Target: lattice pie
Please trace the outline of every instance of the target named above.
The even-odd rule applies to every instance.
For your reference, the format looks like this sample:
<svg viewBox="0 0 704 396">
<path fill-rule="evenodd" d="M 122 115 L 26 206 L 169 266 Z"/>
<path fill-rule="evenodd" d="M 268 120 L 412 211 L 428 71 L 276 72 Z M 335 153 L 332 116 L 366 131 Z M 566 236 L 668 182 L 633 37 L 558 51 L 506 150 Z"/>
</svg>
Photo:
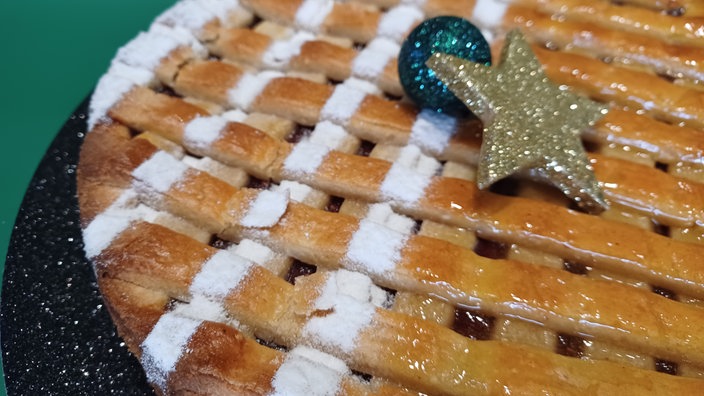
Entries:
<svg viewBox="0 0 704 396">
<path fill-rule="evenodd" d="M 182 0 L 158 17 L 149 30 L 121 48 L 95 90 L 77 178 L 86 254 L 94 263 L 100 287 L 119 331 L 159 394 L 345 395 L 350 394 L 699 394 L 704 386 L 704 87 L 704 6 L 697 0 L 524 0 L 507 3 L 476 0 Z M 494 47 L 494 59 L 507 31 L 521 27 L 550 78 L 558 85 L 610 105 L 611 111 L 582 137 L 611 209 L 599 215 L 585 214 L 554 188 L 516 176 L 480 191 L 474 181 L 482 130 L 481 122 L 416 108 L 404 95 L 399 83 L 396 55 L 409 30 L 429 17 L 452 14 L 465 17 L 481 28 Z"/>
</svg>

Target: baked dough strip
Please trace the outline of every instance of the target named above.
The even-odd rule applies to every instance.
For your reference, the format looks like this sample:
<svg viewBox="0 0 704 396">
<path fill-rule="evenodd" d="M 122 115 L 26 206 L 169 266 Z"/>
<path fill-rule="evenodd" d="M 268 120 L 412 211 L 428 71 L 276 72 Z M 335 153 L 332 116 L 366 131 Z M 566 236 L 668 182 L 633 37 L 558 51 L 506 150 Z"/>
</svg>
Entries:
<svg viewBox="0 0 704 396">
<path fill-rule="evenodd" d="M 510 261 L 485 259 L 468 250 L 446 242 L 422 236 L 400 237 L 397 252 L 385 257 L 398 258 L 387 262 L 388 272 L 369 268 L 363 259 L 354 259 L 347 250 L 360 227 L 369 227 L 355 218 L 314 209 L 291 202 L 277 224 L 271 227 L 255 228 L 238 226 L 247 218 L 246 213 L 261 194 L 256 190 L 235 188 L 205 173 L 189 169 L 175 177 L 168 176 L 166 185 L 162 175 L 155 186 L 152 180 L 136 180 L 146 202 L 190 221 L 227 239 L 237 240 L 247 238 L 260 242 L 277 251 L 305 262 L 335 269 L 344 264 L 348 269 L 366 271 L 377 284 L 399 290 L 409 290 L 437 295 L 454 304 L 476 306 L 496 314 L 506 314 L 544 323 L 552 328 L 572 334 L 588 334 L 674 361 L 691 362 L 704 362 L 704 348 L 698 352 L 695 334 L 704 334 L 692 327 L 702 322 L 695 318 L 704 313 L 698 308 L 668 300 L 652 293 L 614 283 L 593 280 L 559 270 Z M 510 287 L 504 287 L 519 272 L 539 283 L 540 287 L 522 282 Z M 156 169 L 175 169 L 176 159 L 171 159 L 167 168 L 157 163 L 148 166 Z M 393 247 L 396 234 L 384 228 L 385 238 Z M 582 308 L 592 306 L 609 307 L 596 312 L 585 312 Z M 663 323 L 668 323 L 668 330 L 662 333 Z M 434 257 L 430 264 L 426 257 Z"/>
<path fill-rule="evenodd" d="M 506 31 L 519 27 L 535 41 L 564 49 L 567 47 L 570 52 L 585 51 L 591 56 L 597 58 L 611 58 L 643 65 L 662 75 L 669 75 L 675 78 L 685 77 L 693 81 L 704 79 L 704 58 L 700 47 L 675 46 L 644 36 L 626 32 L 605 29 L 592 24 L 560 21 L 525 7 L 512 6 L 507 9 L 500 27 L 495 28 Z M 341 81 L 351 76 L 353 63 L 358 53 L 355 49 L 342 47 L 324 40 L 316 40 L 312 37 L 300 47 L 300 53 L 292 57 L 286 66 L 290 70 L 306 72 L 321 72 L 333 80 Z M 275 66 L 265 61 L 267 52 L 278 40 L 250 29 L 219 29 L 217 39 L 208 44 L 208 48 L 215 54 L 229 60 L 251 65 L 260 69 Z M 402 96 L 403 92 L 398 80 L 396 56 L 387 64 L 378 82 L 383 90 L 397 96 Z"/>
<path fill-rule="evenodd" d="M 567 20 L 592 23 L 608 29 L 628 31 L 649 36 L 659 40 L 676 44 L 702 47 L 704 43 L 702 39 L 704 22 L 700 16 L 668 16 L 656 11 L 637 7 L 617 5 L 607 0 L 514 0 L 511 2 L 536 9 L 542 12 L 561 16 Z"/>
<path fill-rule="evenodd" d="M 200 323 L 194 333 L 190 335 L 178 361 L 160 390 L 166 393 L 193 392 L 188 394 L 209 395 L 226 393 L 233 394 L 269 394 L 275 390 L 276 378 L 291 362 L 301 358 L 301 354 L 286 352 L 264 346 L 235 328 L 222 323 L 181 316 L 177 312 L 176 317 L 187 321 L 193 319 Z M 170 297 L 161 291 L 149 289 L 114 278 L 103 277 L 99 281 L 101 291 L 107 297 L 106 302 L 121 335 L 126 341 L 132 352 L 139 358 L 143 357 L 143 345 L 161 318 L 168 313 Z M 305 384 L 306 374 L 328 375 L 323 382 L 337 382 L 337 395 L 411 395 L 416 393 L 375 379 L 371 382 L 364 382 L 354 377 L 349 371 L 340 373 L 318 361 L 304 358 L 309 356 L 315 358 L 317 354 L 309 352 L 302 360 L 305 368 L 318 371 L 314 373 L 298 372 L 294 379 Z M 294 363 L 292 368 L 301 367 Z M 329 377 L 339 377 L 334 381 Z M 276 389 L 280 392 L 286 389 Z"/>
<path fill-rule="evenodd" d="M 224 299 L 225 309 L 232 315 L 255 329 L 292 345 L 303 343 L 321 343 L 331 352 L 362 371 L 403 383 L 432 394 L 491 394 L 508 389 L 513 393 L 528 394 L 547 383 L 562 394 L 579 394 L 589 389 L 610 392 L 628 382 L 627 389 L 635 394 L 646 392 L 661 393 L 676 390 L 686 392 L 701 386 L 701 381 L 670 376 L 602 361 L 584 361 L 513 344 L 493 341 L 475 341 L 433 323 L 376 308 L 370 314 L 369 320 L 358 326 L 352 325 L 351 340 L 325 341 L 310 339 L 310 334 L 317 334 L 312 321 L 346 330 L 351 327 L 334 321 L 357 321 L 357 315 L 347 317 L 344 312 L 357 312 L 357 304 L 348 299 L 343 300 L 350 311 L 343 309 L 343 305 L 335 305 L 329 310 L 320 307 L 320 297 L 325 293 L 326 275 L 317 274 L 297 279 L 296 285 L 292 286 L 260 267 L 252 267 L 247 271 L 246 282 L 237 283 Z M 186 237 L 147 223 L 138 223 L 118 237 L 99 257 L 99 273 L 110 278 L 115 277 L 169 293 L 173 297 L 187 293 L 193 278 L 201 269 L 208 258 L 215 254 L 215 249 L 198 243 Z M 171 268 L 170 257 L 180 257 L 178 272 Z M 260 291 L 265 289 L 278 291 L 269 298 L 262 298 Z M 425 375 L 419 376 L 413 362 L 419 362 Z M 565 375 L 555 376 L 555 370 L 559 370 Z M 430 359 L 441 355 L 444 359 Z M 196 257 L 191 252 L 200 252 Z"/>
<path fill-rule="evenodd" d="M 674 78 L 686 78 L 692 81 L 704 80 L 704 56 L 701 47 L 681 46 L 673 45 L 642 35 L 603 28 L 593 24 L 558 20 L 550 16 L 525 7 L 513 6 L 508 8 L 502 24 L 503 29 L 508 30 L 519 27 L 534 41 L 572 52 L 583 52 L 595 58 L 610 58 L 622 62 L 642 65 L 661 75 L 668 75 Z"/>
<path fill-rule="evenodd" d="M 646 117 L 613 108 L 610 113 L 591 130 L 592 132 L 583 136 L 588 140 L 592 141 L 616 143 L 626 146 L 635 146 L 646 151 L 657 161 L 665 163 L 674 163 L 682 160 L 696 162 L 704 155 L 704 146 L 699 132 L 688 128 L 676 126 L 656 121 Z M 322 73 L 334 80 L 342 80 L 351 76 L 352 64 L 357 55 L 353 49 L 345 48 L 323 41 L 309 41 L 302 45 L 300 54 L 293 57 L 287 67 L 290 70 Z M 264 67 L 261 58 L 271 43 L 271 39 L 265 35 L 244 29 L 224 30 L 219 39 L 210 45 L 212 52 L 234 61 L 243 62 L 258 68 Z M 383 90 L 398 96 L 402 91 L 398 80 L 396 61 L 392 59 L 385 68 L 378 81 Z M 659 47 L 650 42 L 645 48 L 652 52 Z M 669 149 L 675 151 L 668 154 Z"/>
<path fill-rule="evenodd" d="M 531 247 L 588 265 L 603 267 L 687 294 L 703 295 L 700 286 L 704 279 L 694 280 L 702 247 L 674 241 L 653 233 L 554 206 L 547 203 L 520 198 L 502 196 L 477 190 L 475 183 L 453 178 L 433 177 L 425 192 L 425 196 L 415 204 L 394 203 L 398 211 L 416 218 L 428 219 L 474 230 L 488 239 Z M 243 168 L 257 177 L 265 179 L 294 179 L 335 195 L 377 202 L 386 200 L 379 189 L 393 164 L 382 160 L 345 154 L 333 151 L 321 160 L 321 165 L 306 175 L 286 174 L 281 164 L 294 147 L 243 124 L 228 124 L 227 129 L 217 133 L 213 143 L 202 147 L 196 142 L 184 142 L 184 124 L 198 115 L 198 109 L 194 106 L 189 110 L 183 101 L 143 90 L 135 90 L 111 110 L 112 117 L 138 130 L 150 130 L 161 134 L 174 141 L 184 144 L 194 153 L 209 156 L 225 164 Z M 641 251 L 627 251 L 608 242 L 625 238 L 633 243 L 627 246 L 642 246 Z M 165 124 L 160 121 L 167 108 L 179 123 Z M 700 208 L 696 203 L 682 208 L 682 213 Z M 575 235 L 571 230 L 588 229 L 594 232 Z M 603 173 L 619 173 L 619 168 L 607 168 Z M 699 199 L 696 194 L 685 194 L 687 199 Z M 676 258 L 664 253 L 675 250 Z M 675 199 L 677 194 L 670 194 L 667 199 Z M 171 101 L 179 106 L 170 106 Z"/>
<path fill-rule="evenodd" d="M 618 180 L 603 180 L 605 185 L 613 187 L 606 190 L 609 199 L 638 210 L 655 205 L 657 212 L 649 211 L 645 215 L 655 215 L 657 220 L 668 225 L 680 225 L 678 220 L 674 224 L 672 219 L 690 218 L 685 225 L 690 225 L 696 221 L 698 204 L 684 204 L 676 211 L 666 208 L 682 189 L 680 180 L 673 177 L 660 175 L 654 168 L 643 166 L 637 173 L 644 175 L 640 181 L 629 177 Z M 282 77 L 270 80 L 249 106 L 250 111 L 277 115 L 304 125 L 314 125 L 320 120 L 322 111 L 335 92 L 333 87 L 299 79 Z M 408 144 L 415 123 L 419 116 L 416 110 L 367 94 L 347 124 L 347 130 L 359 138 L 375 142 L 402 145 Z M 187 96 L 213 101 L 223 106 L 230 106 L 227 91 L 221 87 L 236 86 L 243 73 L 234 66 L 218 62 L 209 61 L 192 63 L 183 67 L 173 86 L 176 91 Z M 460 127 L 450 139 L 445 150 L 438 158 L 476 165 L 480 143 L 476 135 L 476 125 L 469 125 L 465 128 Z M 113 116 L 139 129 L 130 118 L 134 119 L 134 110 L 123 111 L 118 115 L 120 104 L 113 109 Z M 670 189 L 663 187 L 660 193 L 651 191 L 649 179 L 667 180 Z M 600 169 L 607 169 L 617 165 L 619 161 L 599 156 L 597 160 L 604 164 Z M 695 193 L 688 198 L 688 194 L 679 194 L 681 198 L 701 200 L 701 194 Z M 206 74 L 210 77 L 207 84 L 200 82 Z M 608 124 L 613 132 L 619 127 Z M 613 119 L 624 115 L 617 111 Z M 661 199 L 658 194 L 668 195 Z M 689 181 L 685 184 L 697 185 Z M 601 120 L 604 124 L 610 120 Z M 637 201 L 641 201 L 636 205 L 632 204 Z"/>
<path fill-rule="evenodd" d="M 586 95 L 605 102 L 612 102 L 636 110 L 642 110 L 654 117 L 674 123 L 681 123 L 699 129 L 704 128 L 704 92 L 671 83 L 657 76 L 647 73 L 618 67 L 606 64 L 601 61 L 580 55 L 548 50 L 532 46 L 548 77 L 557 84 L 565 84 Z M 618 75 L 618 83 L 614 82 L 613 75 Z"/>
<path fill-rule="evenodd" d="M 666 124 L 631 112 L 614 109 L 583 136 L 588 140 L 606 144 L 614 143 L 626 146 L 634 146 L 646 152 L 657 161 L 671 164 L 685 160 L 698 164 L 704 154 L 704 146 L 698 130 Z M 211 101 L 225 107 L 232 107 L 227 92 L 238 83 L 245 73 L 240 67 L 220 62 L 207 62 L 197 61 L 189 63 L 187 58 L 177 51 L 164 61 L 157 71 L 163 83 L 173 88 L 182 95 Z M 320 111 L 334 90 L 331 86 L 290 78 L 280 78 L 273 81 L 277 85 L 268 87 L 253 100 L 254 111 L 268 112 L 304 125 L 313 125 L 320 119 Z M 369 95 L 347 126 L 348 130 L 364 139 L 380 143 L 403 145 L 408 143 L 408 133 L 417 117 L 417 111 L 406 106 Z M 460 128 L 441 152 L 435 153 L 440 158 L 466 163 L 476 162 L 476 153 L 479 146 L 478 131 L 481 126 L 470 123 Z M 185 63 L 175 80 L 176 70 Z"/>
<path fill-rule="evenodd" d="M 410 2 L 398 5 L 385 12 L 376 7 L 358 2 L 334 2 L 302 0 L 243 0 L 241 5 L 265 19 L 289 26 L 297 26 L 305 30 L 348 38 L 359 43 L 366 43 L 378 36 L 387 34 L 396 41 L 400 42 L 412 28 L 425 18 L 441 15 L 455 15 L 469 17 L 474 7 L 474 0 L 429 0 L 421 7 L 414 5 Z M 307 10 L 316 15 L 315 23 L 311 24 L 307 15 Z"/>
</svg>

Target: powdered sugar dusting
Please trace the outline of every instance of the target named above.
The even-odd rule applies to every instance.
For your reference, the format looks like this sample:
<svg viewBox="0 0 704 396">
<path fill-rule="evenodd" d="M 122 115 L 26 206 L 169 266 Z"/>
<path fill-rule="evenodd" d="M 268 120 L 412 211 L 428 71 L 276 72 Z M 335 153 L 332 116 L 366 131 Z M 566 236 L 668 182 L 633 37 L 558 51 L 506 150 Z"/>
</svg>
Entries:
<svg viewBox="0 0 704 396">
<path fill-rule="evenodd" d="M 236 320 L 229 318 L 221 302 L 214 301 L 204 295 L 194 294 L 188 303 L 179 303 L 175 304 L 172 313 L 181 316 L 197 320 L 229 324 L 235 327 L 239 327 L 239 324 Z"/>
<path fill-rule="evenodd" d="M 246 119 L 247 115 L 247 114 L 242 111 L 238 109 L 233 109 L 235 110 L 230 110 L 223 113 L 220 116 L 224 119 L 230 122 L 242 122 Z"/>
<path fill-rule="evenodd" d="M 379 299 L 378 296 L 387 294 L 384 290 L 373 284 L 372 280 L 367 276 L 361 273 L 345 270 L 341 270 L 328 273 L 328 278 L 315 304 L 315 309 L 325 310 L 334 308 L 340 296 L 345 296 L 350 297 L 359 302 L 364 303 L 369 303 L 381 307 L 386 300 L 386 298 Z"/>
<path fill-rule="evenodd" d="M 398 232 L 409 235 L 415 226 L 415 221 L 411 218 L 394 212 L 389 203 L 378 203 L 369 206 L 368 212 L 365 218 L 371 221 L 378 223 Z"/>
<path fill-rule="evenodd" d="M 220 132 L 226 125 L 228 121 L 224 118 L 219 116 L 202 116 L 191 120 L 186 126 L 184 132 L 184 144 L 189 148 L 199 151 L 209 148 L 212 143 L 220 137 Z"/>
<path fill-rule="evenodd" d="M 477 0 L 472 15 L 471 20 L 481 27 L 491 30 L 500 26 L 508 6 L 508 2 L 500 0 Z"/>
<path fill-rule="evenodd" d="M 343 83 L 336 86 L 333 93 L 326 103 L 321 111 L 321 120 L 329 120 L 337 124 L 344 126 L 354 114 L 364 99 L 366 95 L 363 91 L 353 88 L 348 85 Z"/>
<path fill-rule="evenodd" d="M 391 9 L 383 16 L 378 26 L 377 35 L 382 37 L 386 37 L 396 42 L 402 41 L 413 26 L 424 18 L 423 12 L 415 6 L 412 5 L 402 4 Z"/>
<path fill-rule="evenodd" d="M 311 174 L 315 173 L 318 168 L 330 151 L 329 147 L 324 146 L 304 141 L 303 141 L 296 144 L 284 162 L 284 171 L 290 175 L 298 176 Z"/>
<path fill-rule="evenodd" d="M 346 258 L 352 268 L 366 273 L 381 274 L 387 273 L 393 271 L 401 257 L 400 253 L 408 238 L 407 235 L 389 228 L 367 219 L 363 219 L 360 223 L 358 230 L 356 231 L 348 244 Z"/>
<path fill-rule="evenodd" d="M 316 144 L 328 147 L 332 149 L 338 148 L 341 142 L 350 137 L 350 135 L 344 128 L 329 121 L 322 121 L 316 125 L 310 137 L 310 142 Z"/>
<path fill-rule="evenodd" d="M 359 54 L 352 63 L 352 75 L 367 79 L 374 82 L 382 73 L 389 61 L 397 56 L 400 49 L 400 45 L 391 40 L 384 38 L 376 38 L 369 43 Z"/>
<path fill-rule="evenodd" d="M 181 180 L 188 169 L 187 165 L 163 151 L 158 151 L 148 160 L 135 169 L 132 174 L 135 179 L 135 185 L 138 191 L 146 192 L 155 191 L 161 193 L 165 193 L 170 189 L 172 185 Z"/>
<path fill-rule="evenodd" d="M 201 6 L 201 2 L 193 0 L 186 0 L 175 3 L 175 5 L 160 15 L 154 22 L 170 26 L 180 26 L 194 31 L 198 31 L 207 23 L 217 17 L 214 14 Z"/>
<path fill-rule="evenodd" d="M 261 266 L 264 266 L 276 256 L 273 251 L 267 247 L 259 243 L 249 239 L 244 239 L 237 245 L 229 250 L 233 252 L 237 255 L 245 259 L 255 263 Z"/>
<path fill-rule="evenodd" d="M 253 102 L 269 83 L 273 79 L 284 76 L 281 72 L 273 71 L 264 71 L 257 74 L 252 74 L 250 73 L 243 75 L 234 88 L 230 89 L 228 92 L 228 98 L 231 104 L 238 107 L 243 110 L 247 111 Z"/>
<path fill-rule="evenodd" d="M 126 229 L 127 229 L 132 222 L 138 218 L 137 214 L 133 210 L 118 209 L 105 211 L 94 218 L 94 219 L 86 228 L 83 233 L 84 243 L 84 249 L 88 258 L 92 258 L 96 256 L 111 244 L 114 239 Z"/>
<path fill-rule="evenodd" d="M 219 21 L 225 22 L 231 12 L 236 11 L 241 9 L 240 4 L 238 0 L 197 0 L 200 6 L 208 10 L 213 14 L 218 17 Z"/>
<path fill-rule="evenodd" d="M 167 56 L 170 52 L 179 47 L 185 45 L 191 46 L 201 56 L 205 55 L 204 49 L 187 30 L 180 28 L 172 28 L 162 25 L 152 25 L 152 29 L 148 32 L 142 32 L 137 37 L 121 48 L 118 51 L 114 61 L 135 67 L 150 70 L 155 70 L 163 58 Z"/>
<path fill-rule="evenodd" d="M 418 115 L 412 129 L 409 143 L 420 147 L 429 154 L 436 155 L 442 154 L 449 143 L 457 128 L 457 122 L 456 118 L 427 109 L 423 109 Z"/>
<path fill-rule="evenodd" d="M 190 288 L 192 293 L 206 296 L 213 299 L 220 300 L 227 296 L 230 291 L 238 287 L 240 283 L 246 276 L 252 266 L 250 262 L 237 255 L 224 250 L 220 250 L 204 263 L 201 269 L 194 278 Z"/>
<path fill-rule="evenodd" d="M 129 79 L 111 74 L 105 74 L 99 81 L 96 87 L 95 92 L 91 99 L 89 110 L 88 126 L 91 130 L 98 121 L 104 118 L 111 107 L 112 107 L 129 91 L 134 87 L 135 83 Z"/>
<path fill-rule="evenodd" d="M 308 347 L 300 346 L 293 349 L 287 354 L 286 359 L 277 371 L 272 381 L 274 391 L 271 395 L 278 396 L 302 395 L 313 396 L 326 396 L 338 394 L 342 377 L 351 373 L 343 361 L 332 356 Z"/>
<path fill-rule="evenodd" d="M 148 220 L 153 219 L 156 215 L 155 211 L 143 205 L 138 204 L 136 192 L 130 189 L 122 193 L 120 197 L 106 210 L 102 213 L 96 216 L 91 222 L 83 231 L 84 249 L 88 258 L 92 258 L 96 256 L 111 244 L 114 239 L 131 225 L 131 223 L 137 220 Z"/>
<path fill-rule="evenodd" d="M 312 316 L 305 327 L 303 333 L 311 338 L 311 342 L 325 350 L 340 350 L 345 353 L 353 351 L 356 345 L 356 340 L 363 329 L 369 326 L 375 314 L 376 309 L 367 296 L 366 287 L 368 283 L 363 281 L 347 270 L 338 284 L 337 273 L 332 273 L 323 287 L 321 294 L 314 304 L 314 308 L 320 312 L 328 312 L 323 316 Z M 345 279 L 352 280 L 353 285 L 346 285 Z"/>
<path fill-rule="evenodd" d="M 396 163 L 394 163 L 384 179 L 380 190 L 386 200 L 395 200 L 411 204 L 415 203 L 423 197 L 426 189 L 432 180 L 431 176 L 420 173 Z"/>
<path fill-rule="evenodd" d="M 440 162 L 434 158 L 423 154 L 419 147 L 411 144 L 404 147 L 401 151 L 395 163 L 399 165 L 413 170 L 423 175 L 431 176 L 437 173 L 441 167 Z"/>
<path fill-rule="evenodd" d="M 240 222 L 241 226 L 258 228 L 274 226 L 284 214 L 288 205 L 288 195 L 284 193 L 276 192 L 268 190 L 263 190 L 258 195 L 251 203 L 247 212 Z"/>
<path fill-rule="evenodd" d="M 381 186 L 380 190 L 386 199 L 399 201 L 407 203 L 415 203 L 423 197 L 425 190 L 432 180 L 433 175 L 435 175 L 440 168 L 441 164 L 434 158 L 424 155 L 418 147 L 414 145 L 408 145 L 402 149 L 398 159 L 396 160 L 387 174 Z"/>
<path fill-rule="evenodd" d="M 286 66 L 292 58 L 300 54 L 301 47 L 305 42 L 313 40 L 315 36 L 308 32 L 297 32 L 292 36 L 285 40 L 278 40 L 272 43 L 262 57 L 262 60 L 266 66 L 271 68 L 280 69 Z"/>
<path fill-rule="evenodd" d="M 328 15 L 332 10 L 334 6 L 334 0 L 304 0 L 297 12 L 295 16 L 295 22 L 297 26 L 305 30 L 317 32 Z"/>
<path fill-rule="evenodd" d="M 286 191 L 290 195 L 290 199 L 296 202 L 304 202 L 309 195 L 314 191 L 311 187 L 304 184 L 293 181 L 283 180 L 277 188 L 277 191 Z"/>
<path fill-rule="evenodd" d="M 375 84 L 369 81 L 358 78 L 353 77 L 348 79 L 342 84 L 349 88 L 365 93 L 365 94 L 376 95 L 378 96 L 382 94 L 382 90 Z"/>
<path fill-rule="evenodd" d="M 176 315 L 177 314 L 167 313 L 162 316 L 142 344 L 142 364 L 146 372 L 148 380 L 156 385 L 165 392 L 168 375 L 174 370 L 177 363 L 181 357 L 192 335 L 196 332 L 202 321 Z"/>
</svg>

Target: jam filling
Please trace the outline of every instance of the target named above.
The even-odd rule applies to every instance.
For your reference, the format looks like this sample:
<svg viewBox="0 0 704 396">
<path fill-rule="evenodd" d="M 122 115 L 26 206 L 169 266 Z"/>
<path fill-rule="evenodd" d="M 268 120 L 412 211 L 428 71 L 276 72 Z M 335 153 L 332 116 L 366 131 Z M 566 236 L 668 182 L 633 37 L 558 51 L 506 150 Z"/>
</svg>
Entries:
<svg viewBox="0 0 704 396">
<path fill-rule="evenodd" d="M 460 334 L 476 340 L 490 340 L 492 337 L 494 327 L 495 319 L 494 317 L 482 314 L 475 311 L 467 310 L 456 306 L 454 316 L 454 321 L 451 329 Z"/>
<path fill-rule="evenodd" d="M 503 259 L 507 257 L 509 246 L 505 244 L 488 240 L 478 237 L 477 236 L 477 241 L 473 249 L 475 253 L 481 256 L 492 259 Z"/>
<path fill-rule="evenodd" d="M 298 260 L 294 260 L 290 267 L 288 272 L 286 275 L 285 280 L 291 284 L 295 284 L 295 279 L 300 276 L 306 276 L 314 273 L 317 271 L 317 267 L 313 265 L 302 262 Z"/>
<path fill-rule="evenodd" d="M 583 356 L 586 345 L 585 340 L 580 337 L 562 333 L 559 333 L 557 338 L 556 353 L 566 356 L 573 357 L 581 358 Z"/>
</svg>

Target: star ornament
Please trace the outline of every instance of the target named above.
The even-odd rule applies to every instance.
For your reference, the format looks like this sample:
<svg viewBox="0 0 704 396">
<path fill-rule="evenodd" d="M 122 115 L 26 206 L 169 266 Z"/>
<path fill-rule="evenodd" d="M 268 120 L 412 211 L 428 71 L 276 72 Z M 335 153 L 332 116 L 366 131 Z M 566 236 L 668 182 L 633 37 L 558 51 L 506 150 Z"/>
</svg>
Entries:
<svg viewBox="0 0 704 396">
<path fill-rule="evenodd" d="M 550 81 L 544 73 L 541 65 L 520 31 L 514 30 L 508 34 L 506 43 L 502 51 L 500 64 L 494 68 L 437 52 L 427 60 L 427 64 L 442 82 L 484 122 L 484 130 L 477 179 L 479 188 L 484 189 L 497 181 L 517 173 L 523 173 L 553 184 L 585 210 L 595 213 L 601 212 L 608 207 L 590 164 L 580 138 L 581 132 L 606 114 L 607 107 L 559 87 Z"/>
</svg>

